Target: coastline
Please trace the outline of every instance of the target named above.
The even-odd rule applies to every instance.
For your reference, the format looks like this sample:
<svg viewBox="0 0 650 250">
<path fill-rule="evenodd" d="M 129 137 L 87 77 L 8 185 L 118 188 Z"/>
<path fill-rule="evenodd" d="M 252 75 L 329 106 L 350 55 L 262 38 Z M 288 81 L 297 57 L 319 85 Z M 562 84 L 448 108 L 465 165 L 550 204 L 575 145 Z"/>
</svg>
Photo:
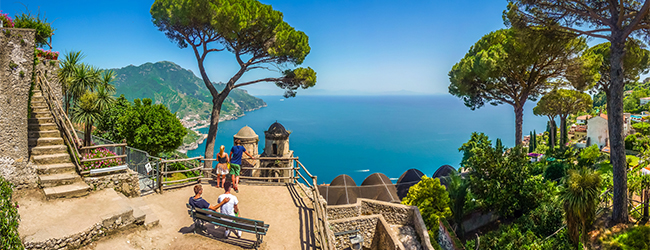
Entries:
<svg viewBox="0 0 650 250">
<path fill-rule="evenodd" d="M 202 144 L 206 140 L 208 135 L 200 132 L 199 133 L 199 129 L 206 128 L 210 126 L 210 120 L 209 119 L 205 120 L 202 120 L 196 123 L 196 125 L 188 128 L 197 133 L 200 137 L 195 142 L 188 144 L 184 144 L 175 150 L 186 155 L 188 151 L 197 149 L 201 143 Z M 246 115 L 244 112 L 240 115 L 224 115 L 219 118 L 219 122 L 231 120 L 235 120 Z M 257 108 L 246 110 L 244 111 L 247 112 L 257 110 L 268 106 L 265 102 L 264 105 Z"/>
</svg>

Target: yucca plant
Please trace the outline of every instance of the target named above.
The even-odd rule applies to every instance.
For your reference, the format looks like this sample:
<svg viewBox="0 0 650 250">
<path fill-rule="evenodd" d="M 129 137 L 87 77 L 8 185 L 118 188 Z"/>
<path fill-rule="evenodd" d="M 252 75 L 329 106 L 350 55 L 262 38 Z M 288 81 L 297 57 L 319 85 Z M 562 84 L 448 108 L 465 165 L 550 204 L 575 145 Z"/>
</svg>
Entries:
<svg viewBox="0 0 650 250">
<path fill-rule="evenodd" d="M 573 169 L 568 171 L 568 175 L 561 190 L 560 195 L 565 212 L 565 218 L 567 225 L 569 235 L 574 244 L 578 245 L 581 242 L 586 242 L 587 236 L 587 230 L 593 222 L 598 204 L 602 181 L 600 175 L 594 171 L 584 167 L 578 170 Z"/>
<path fill-rule="evenodd" d="M 71 87 L 74 74 L 75 76 L 76 69 L 85 55 L 83 55 L 81 51 L 71 51 L 66 54 L 60 64 L 62 66 L 58 72 L 58 77 L 62 84 L 62 88 L 64 95 L 65 110 L 68 114 L 69 108 L 72 97 L 72 92 L 68 91 Z"/>
<path fill-rule="evenodd" d="M 74 122 L 80 123 L 84 123 L 84 146 L 91 146 L 91 137 L 92 127 L 94 123 L 100 116 L 101 112 L 100 105 L 98 105 L 98 97 L 97 93 L 86 91 L 87 92 L 78 99 L 75 103 L 75 105 L 72 110 L 72 118 Z"/>
</svg>

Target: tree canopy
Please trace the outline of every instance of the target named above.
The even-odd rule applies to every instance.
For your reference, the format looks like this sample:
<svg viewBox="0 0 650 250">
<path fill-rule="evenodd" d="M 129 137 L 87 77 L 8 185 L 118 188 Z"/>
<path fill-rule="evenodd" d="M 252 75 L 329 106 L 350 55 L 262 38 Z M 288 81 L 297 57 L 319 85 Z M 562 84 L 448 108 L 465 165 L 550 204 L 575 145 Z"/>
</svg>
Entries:
<svg viewBox="0 0 650 250">
<path fill-rule="evenodd" d="M 117 133 L 117 139 L 125 139 L 130 146 L 146 151 L 152 155 L 158 156 L 159 153 L 172 151 L 182 145 L 183 139 L 187 132 L 175 114 L 171 113 L 167 107 L 161 104 L 152 104 L 152 100 L 146 98 L 142 100 L 135 98 L 133 106 L 129 106 L 124 112 L 122 116 L 118 118 Z M 116 111 L 112 114 L 120 114 L 122 111 Z M 108 122 L 114 121 L 109 117 Z M 123 104 L 123 100 L 118 102 Z"/>
<path fill-rule="evenodd" d="M 515 143 L 520 146 L 522 138 L 523 106 L 527 100 L 536 101 L 538 97 L 557 84 L 556 80 L 565 78 L 570 65 L 577 64 L 579 54 L 587 47 L 585 39 L 578 38 L 572 33 L 533 27 L 519 29 L 511 28 L 494 31 L 484 36 L 473 46 L 461 61 L 454 65 L 449 73 L 450 81 L 449 92 L 463 100 L 466 106 L 473 110 L 481 107 L 487 103 L 493 105 L 508 104 L 514 107 L 516 122 Z"/>
<path fill-rule="evenodd" d="M 283 14 L 269 6 L 253 0 L 156 0 L 151 7 L 152 23 L 173 42 L 181 48 L 191 47 L 197 60 L 200 73 L 204 83 L 213 97 L 213 107 L 206 145 L 205 158 L 213 158 L 215 142 L 222 103 L 231 91 L 236 88 L 262 82 L 272 82 L 285 91 L 285 97 L 294 97 L 298 88 L 306 89 L 316 84 L 316 72 L 309 67 L 291 69 L 287 66 L 302 64 L 311 50 L 308 41 L 308 37 L 304 32 L 296 30 L 283 20 Z M 214 87 L 205 70 L 204 62 L 208 54 L 226 50 L 233 53 L 240 69 L 233 75 L 221 91 Z M 275 67 L 281 76 L 262 78 L 245 82 L 238 82 L 246 72 L 257 69 L 270 69 Z"/>
<path fill-rule="evenodd" d="M 440 179 L 436 178 L 430 178 L 423 175 L 421 181 L 410 187 L 407 196 L 402 199 L 402 204 L 406 205 L 417 206 L 421 213 L 424 221 L 428 228 L 437 228 L 439 219 L 451 216 L 451 211 L 449 207 L 450 199 L 444 186 L 440 185 Z"/>
<path fill-rule="evenodd" d="M 576 114 L 577 112 L 589 110 L 593 104 L 591 97 L 587 94 L 580 91 L 565 89 L 554 89 L 542 97 L 536 107 L 532 108 L 535 115 L 559 116 L 561 120 L 560 127 L 561 136 L 560 142 L 563 146 L 567 141 L 567 128 L 566 119 L 571 114 Z"/>
<path fill-rule="evenodd" d="M 15 16 L 14 23 L 14 28 L 35 29 L 35 42 L 38 47 L 42 47 L 46 45 L 52 48 L 51 44 L 49 40 L 52 36 L 54 31 L 51 26 L 51 24 L 47 22 L 47 18 L 41 16 L 41 14 L 34 15 L 27 10 L 27 13 L 22 13 Z"/>
<path fill-rule="evenodd" d="M 611 1 L 599 1 L 577 0 L 570 1 L 560 0 L 511 0 L 505 14 L 515 27 L 521 26 L 538 25 L 554 29 L 575 32 L 581 35 L 605 39 L 610 42 L 609 69 L 609 83 L 607 93 L 608 129 L 611 149 L 610 156 L 613 167 L 613 173 L 614 187 L 612 221 L 616 223 L 627 222 L 628 218 L 627 204 L 628 204 L 626 164 L 624 141 L 623 93 L 625 84 L 625 70 L 626 44 L 635 37 L 647 40 L 650 36 L 650 1 L 631 0 Z"/>
</svg>

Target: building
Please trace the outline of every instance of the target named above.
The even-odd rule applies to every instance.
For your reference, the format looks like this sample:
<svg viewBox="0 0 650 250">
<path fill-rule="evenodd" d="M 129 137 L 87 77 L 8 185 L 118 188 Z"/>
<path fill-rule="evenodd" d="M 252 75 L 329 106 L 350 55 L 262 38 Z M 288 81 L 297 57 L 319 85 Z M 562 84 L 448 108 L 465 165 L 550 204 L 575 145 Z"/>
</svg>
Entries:
<svg viewBox="0 0 650 250">
<path fill-rule="evenodd" d="M 578 116 L 576 119 L 576 124 L 581 125 L 582 125 L 586 124 L 589 119 L 593 117 L 590 115 L 581 115 L 583 116 Z"/>
<path fill-rule="evenodd" d="M 259 168 L 260 165 L 258 160 L 259 156 L 258 150 L 259 136 L 255 133 L 253 129 L 248 126 L 246 126 L 239 130 L 237 134 L 233 136 L 233 140 L 240 140 L 241 144 L 245 148 L 248 153 L 252 155 L 256 159 L 251 159 L 245 154 L 242 155 L 242 168 Z M 260 176 L 259 170 L 242 169 L 241 174 L 247 176 Z"/>
<path fill-rule="evenodd" d="M 646 104 L 650 102 L 650 97 L 642 97 L 644 98 L 640 98 L 640 104 L 641 106 Z"/>
<path fill-rule="evenodd" d="M 265 136 L 265 145 L 264 150 L 259 160 L 260 168 L 277 168 L 275 169 L 266 169 L 260 171 L 260 177 L 294 177 L 294 172 L 292 169 L 294 166 L 294 160 L 293 151 L 289 149 L 289 137 L 290 133 L 277 121 L 271 125 L 268 130 L 264 132 Z M 284 179 L 285 182 L 290 182 L 292 179 Z"/>
<path fill-rule="evenodd" d="M 595 144 L 601 148 L 608 145 L 609 136 L 608 131 L 608 122 L 607 115 L 601 114 L 588 120 L 587 134 L 586 139 L 587 141 L 586 146 L 589 146 Z"/>
</svg>

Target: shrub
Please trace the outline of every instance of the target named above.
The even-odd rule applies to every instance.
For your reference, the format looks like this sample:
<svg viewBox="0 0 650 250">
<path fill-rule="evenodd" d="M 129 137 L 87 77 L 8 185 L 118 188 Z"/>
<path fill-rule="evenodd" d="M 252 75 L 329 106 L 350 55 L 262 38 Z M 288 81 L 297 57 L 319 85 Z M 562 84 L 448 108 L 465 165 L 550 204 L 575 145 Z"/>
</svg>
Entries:
<svg viewBox="0 0 650 250">
<path fill-rule="evenodd" d="M 102 168 L 117 166 L 123 164 L 122 160 L 118 158 L 111 159 L 98 161 L 86 162 L 82 163 L 82 170 L 88 170 Z M 105 148 L 96 148 L 98 149 L 93 149 L 88 153 L 82 154 L 82 159 L 95 159 L 113 156 L 117 155 Z"/>
<path fill-rule="evenodd" d="M 34 29 L 36 32 L 35 37 L 35 41 L 38 47 L 49 45 L 48 40 L 53 34 L 53 30 L 50 23 L 48 23 L 46 17 L 41 17 L 40 13 L 35 16 L 28 12 L 29 13 L 22 13 L 16 16 L 14 22 L 15 28 L 19 28 Z"/>
<path fill-rule="evenodd" d="M 628 135 L 625 139 L 625 149 L 629 150 L 633 150 L 634 149 L 634 145 L 637 139 L 636 135 L 632 134 L 630 135 Z"/>
<path fill-rule="evenodd" d="M 12 188 L 12 184 L 7 181 L 0 175 L 0 245 L 0 249 L 5 249 L 9 250 L 18 249 L 23 249 L 22 243 L 18 232 L 18 228 L 20 217 L 17 210 L 18 204 L 12 201 L 12 196 L 13 192 Z"/>
<path fill-rule="evenodd" d="M 0 13 L 0 21 L 2 21 L 3 25 L 3 27 L 12 28 L 14 27 L 14 24 L 12 19 L 6 14 Z"/>
<path fill-rule="evenodd" d="M 421 181 L 410 187 L 407 196 L 402 200 L 402 204 L 406 205 L 417 206 L 422 216 L 425 223 L 430 230 L 435 230 L 438 226 L 438 218 L 451 216 L 451 211 L 449 207 L 450 200 L 445 187 L 440 184 L 440 180 L 437 178 L 430 178 L 426 176 L 423 176 Z"/>
<path fill-rule="evenodd" d="M 550 181 L 556 181 L 566 175 L 566 168 L 567 170 L 566 164 L 562 162 L 556 161 L 549 165 L 544 172 L 543 176 L 545 180 Z"/>
<path fill-rule="evenodd" d="M 650 226 L 635 226 L 634 227 L 625 232 L 603 240 L 604 246 L 608 249 L 620 249 L 625 250 L 650 249 Z"/>
</svg>

